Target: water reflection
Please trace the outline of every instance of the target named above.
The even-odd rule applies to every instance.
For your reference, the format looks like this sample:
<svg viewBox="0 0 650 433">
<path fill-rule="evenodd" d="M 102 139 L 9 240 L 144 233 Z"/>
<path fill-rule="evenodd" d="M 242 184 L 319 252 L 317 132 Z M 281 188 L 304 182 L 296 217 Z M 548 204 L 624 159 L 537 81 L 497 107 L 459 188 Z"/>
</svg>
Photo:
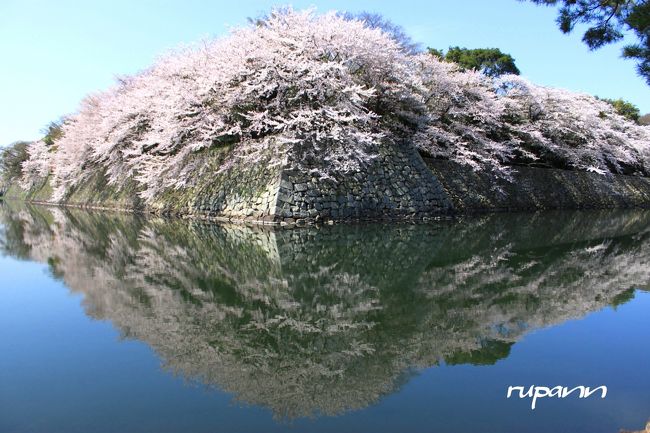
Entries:
<svg viewBox="0 0 650 433">
<path fill-rule="evenodd" d="M 492 215 L 466 221 L 418 225 L 343 226 L 279 230 L 141 218 L 126 214 L 99 213 L 57 208 L 27 207 L 6 203 L 1 208 L 0 252 L 11 256 L 48 263 L 53 276 L 64 281 L 71 291 L 83 293 L 83 306 L 90 317 L 109 320 L 125 337 L 145 341 L 159 354 L 166 368 L 175 373 L 232 392 L 243 402 L 270 407 L 278 417 L 331 415 L 368 406 L 401 386 L 418 369 L 439 364 L 492 364 L 508 355 L 513 344 L 527 332 L 629 300 L 634 288 L 647 287 L 650 277 L 650 212 L 548 213 L 533 215 Z"/>
</svg>

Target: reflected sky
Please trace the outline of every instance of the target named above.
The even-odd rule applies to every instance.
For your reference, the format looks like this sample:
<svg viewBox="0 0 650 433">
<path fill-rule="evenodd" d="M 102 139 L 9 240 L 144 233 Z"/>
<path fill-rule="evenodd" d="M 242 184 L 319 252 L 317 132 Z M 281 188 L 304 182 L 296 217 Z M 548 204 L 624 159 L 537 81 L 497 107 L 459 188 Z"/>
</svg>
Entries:
<svg viewBox="0 0 650 433">
<path fill-rule="evenodd" d="M 621 428 L 640 429 L 650 415 L 649 335 L 650 211 L 570 212 L 487 216 L 422 225 L 352 225 L 284 230 L 210 224 L 4 203 L 0 209 L 0 300 L 0 432 L 269 431 L 526 431 L 618 432 Z M 608 385 L 611 394 L 604 400 L 541 400 L 533 413 L 528 400 L 505 400 L 507 385 Z"/>
</svg>

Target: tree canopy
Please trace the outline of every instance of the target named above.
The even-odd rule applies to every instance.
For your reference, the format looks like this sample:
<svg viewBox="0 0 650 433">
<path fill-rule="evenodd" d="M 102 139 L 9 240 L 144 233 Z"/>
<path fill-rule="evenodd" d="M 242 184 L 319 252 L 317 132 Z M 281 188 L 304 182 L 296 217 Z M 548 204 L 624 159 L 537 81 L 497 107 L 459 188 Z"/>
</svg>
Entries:
<svg viewBox="0 0 650 433">
<path fill-rule="evenodd" d="M 646 0 L 527 0 L 540 5 L 560 6 L 557 22 L 561 31 L 565 33 L 571 33 L 577 24 L 585 24 L 589 26 L 583 35 L 582 41 L 592 50 L 597 49 L 607 44 L 622 40 L 626 31 L 635 34 L 638 39 L 637 43 L 625 46 L 623 50 L 623 57 L 637 60 L 637 72 L 650 86 L 650 1 Z"/>
<path fill-rule="evenodd" d="M 520 71 L 515 64 L 514 58 L 510 55 L 502 52 L 497 48 L 484 48 L 474 49 L 462 48 L 457 46 L 448 48 L 447 54 L 434 48 L 429 48 L 429 53 L 432 55 L 447 61 L 456 63 L 463 69 L 481 72 L 490 77 L 496 77 L 507 74 L 519 75 Z"/>
<path fill-rule="evenodd" d="M 288 9 L 270 14 L 265 21 L 234 30 L 229 36 L 171 52 L 137 75 L 123 78 L 111 88 L 84 98 L 79 111 L 66 119 L 53 147 L 43 139 L 27 145 L 28 158 L 22 165 L 23 185 L 30 185 L 49 175 L 57 201 L 98 172 L 117 190 L 135 184 L 142 199 L 150 203 L 171 189 L 188 188 L 209 170 L 215 170 L 195 155 L 211 149 L 226 149 L 219 170 L 226 170 L 235 160 L 256 165 L 267 152 L 286 152 L 297 168 L 317 179 L 360 172 L 380 155 L 378 143 L 389 146 L 411 145 L 427 156 L 451 160 L 477 170 L 490 170 L 507 177 L 510 165 L 542 162 L 565 168 L 603 173 L 650 174 L 650 130 L 621 116 L 611 104 L 588 95 L 539 86 L 511 74 L 495 78 L 425 53 L 410 53 L 394 36 L 360 19 L 348 19 L 336 13 L 322 14 Z"/>
</svg>

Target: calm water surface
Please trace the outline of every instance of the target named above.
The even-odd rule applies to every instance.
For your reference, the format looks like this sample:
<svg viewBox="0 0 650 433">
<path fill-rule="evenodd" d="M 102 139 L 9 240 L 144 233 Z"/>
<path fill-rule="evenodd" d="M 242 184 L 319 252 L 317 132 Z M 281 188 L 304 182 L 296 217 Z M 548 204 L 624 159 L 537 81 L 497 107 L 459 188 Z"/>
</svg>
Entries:
<svg viewBox="0 0 650 433">
<path fill-rule="evenodd" d="M 497 215 L 423 225 L 375 225 L 275 230 L 140 218 L 134 216 L 0 203 L 0 432 L 338 432 L 586 432 L 593 433 L 643 429 L 650 412 L 650 212 L 634 211 Z M 607 398 L 542 399 L 532 412 L 529 399 L 505 399 L 508 385 L 608 386 Z"/>
</svg>

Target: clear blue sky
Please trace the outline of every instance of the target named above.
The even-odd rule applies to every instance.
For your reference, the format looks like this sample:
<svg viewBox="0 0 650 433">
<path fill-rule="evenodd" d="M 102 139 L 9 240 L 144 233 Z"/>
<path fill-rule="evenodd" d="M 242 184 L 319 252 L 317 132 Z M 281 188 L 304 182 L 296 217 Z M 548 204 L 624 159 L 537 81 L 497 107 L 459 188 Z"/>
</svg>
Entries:
<svg viewBox="0 0 650 433">
<path fill-rule="evenodd" d="M 62 115 L 76 111 L 80 99 L 88 93 L 108 87 L 116 75 L 135 73 L 151 64 L 165 50 L 209 36 L 224 35 L 230 27 L 245 23 L 248 16 L 256 16 L 276 5 L 291 4 L 297 9 L 315 6 L 320 13 L 330 10 L 369 11 L 378 12 L 401 26 L 425 47 L 446 48 L 453 44 L 470 48 L 496 47 L 513 55 L 522 75 L 537 83 L 614 98 L 622 97 L 636 104 L 643 113 L 650 112 L 650 88 L 634 73 L 634 63 L 620 58 L 621 43 L 591 53 L 580 41 L 581 34 L 562 35 L 555 23 L 556 10 L 514 0 L 342 1 L 275 1 L 127 0 L 96 1 L 50 0 L 0 0 L 0 52 L 3 60 L 0 74 L 0 145 L 20 139 L 36 139 L 44 125 Z"/>
</svg>

